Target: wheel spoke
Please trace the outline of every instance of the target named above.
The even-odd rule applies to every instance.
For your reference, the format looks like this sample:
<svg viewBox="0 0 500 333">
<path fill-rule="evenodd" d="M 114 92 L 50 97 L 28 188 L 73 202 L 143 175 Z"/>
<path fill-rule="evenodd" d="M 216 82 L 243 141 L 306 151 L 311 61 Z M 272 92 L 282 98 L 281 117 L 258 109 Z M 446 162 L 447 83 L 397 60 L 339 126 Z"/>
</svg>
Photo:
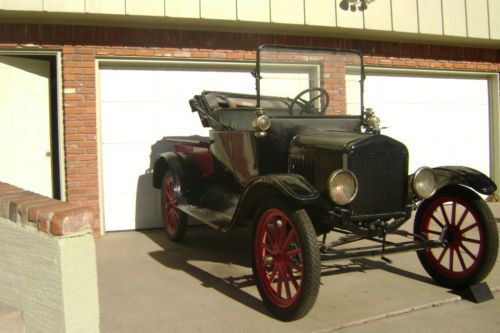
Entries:
<svg viewBox="0 0 500 333">
<path fill-rule="evenodd" d="M 291 263 L 292 269 L 294 269 L 301 274 L 303 274 L 303 267 L 298 264 L 294 261 L 289 261 L 290 265 Z"/>
<path fill-rule="evenodd" d="M 175 232 L 177 229 L 177 221 L 174 219 L 173 218 L 169 218 L 167 222 L 167 229 L 169 229 L 171 233 L 175 233 Z"/>
<path fill-rule="evenodd" d="M 462 255 L 460 251 L 458 249 L 456 250 L 457 256 L 458 258 L 462 267 L 463 271 L 465 271 L 467 269 Z"/>
<path fill-rule="evenodd" d="M 273 218 L 273 229 L 274 243 L 276 246 L 280 246 L 280 237 L 281 227 L 278 223 L 279 220 L 280 222 L 282 221 L 278 218 L 280 217 L 277 217 Z M 282 226 L 282 223 L 281 224 Z"/>
<path fill-rule="evenodd" d="M 286 224 L 282 221 L 284 220 L 280 219 L 281 224 L 279 228 L 280 229 L 279 236 L 279 244 L 280 248 L 285 248 L 284 245 L 286 238 Z"/>
<path fill-rule="evenodd" d="M 302 249 L 301 251 L 301 248 L 297 248 L 293 249 L 285 253 L 290 257 L 291 257 L 297 254 L 301 253 Z"/>
<path fill-rule="evenodd" d="M 265 251 L 266 250 L 268 252 L 272 255 L 276 254 L 275 253 L 275 251 L 273 251 L 273 250 L 265 241 L 261 243 L 261 244 Z"/>
<path fill-rule="evenodd" d="M 283 279 L 282 275 L 283 273 L 280 268 L 280 270 L 278 270 L 277 285 L 277 291 L 276 291 L 278 296 L 281 297 L 282 291 L 282 287 Z"/>
<path fill-rule="evenodd" d="M 427 230 L 428 233 L 438 235 L 440 236 L 442 233 L 443 232 L 440 232 L 432 230 Z"/>
<path fill-rule="evenodd" d="M 168 204 L 173 205 L 175 205 L 176 202 L 175 195 L 171 192 L 170 191 L 168 192 L 167 193 Z"/>
<path fill-rule="evenodd" d="M 290 286 L 288 277 L 288 273 L 286 270 L 282 273 L 284 273 L 284 281 L 283 281 L 285 286 L 286 298 L 289 299 L 292 297 L 291 294 Z"/>
<path fill-rule="evenodd" d="M 272 224 L 270 223 L 266 225 L 266 231 L 267 229 L 266 236 L 269 241 L 271 246 L 273 247 L 277 244 L 276 240 L 276 236 L 275 231 L 274 220 Z"/>
<path fill-rule="evenodd" d="M 444 229 L 444 227 L 445 227 L 443 223 L 437 219 L 433 214 L 431 217 L 433 221 L 437 223 L 440 227 Z"/>
<path fill-rule="evenodd" d="M 438 259 L 437 259 L 439 263 L 441 263 L 445 255 L 448 250 L 448 248 L 444 248 L 441 253 Z"/>
<path fill-rule="evenodd" d="M 453 271 L 454 261 L 454 248 L 452 247 L 450 247 L 449 262 L 449 270 L 452 271 Z"/>
<path fill-rule="evenodd" d="M 460 244 L 459 247 L 463 249 L 474 261 L 477 260 L 477 256 L 476 256 L 467 248 L 462 244 Z"/>
<path fill-rule="evenodd" d="M 177 223 L 175 221 L 171 221 L 169 224 L 170 227 L 172 232 L 175 232 L 177 228 Z"/>
<path fill-rule="evenodd" d="M 460 227 L 464 221 L 469 212 L 468 208 L 467 210 L 466 208 L 465 210 L 462 214 L 457 224 L 457 228 L 460 229 Z"/>
<path fill-rule="evenodd" d="M 299 285 L 296 278 L 293 274 L 293 268 L 289 266 L 290 262 L 287 262 L 287 271 L 288 275 L 290 278 L 290 280 L 294 286 L 295 290 L 297 290 L 299 289 Z"/>
<path fill-rule="evenodd" d="M 278 271 L 276 267 L 277 266 L 274 266 L 272 271 L 269 276 L 269 285 L 270 283 L 271 285 L 276 277 L 276 273 L 277 275 Z M 263 262 L 264 266 L 266 266 L 264 260 Z"/>
<path fill-rule="evenodd" d="M 295 228 L 292 228 L 292 229 L 285 240 L 282 248 L 284 249 L 288 249 L 293 239 L 296 235 L 296 233 Z"/>
<path fill-rule="evenodd" d="M 479 227 L 479 225 L 477 222 L 469 226 L 464 229 L 460 230 L 460 234 L 464 234 L 469 231 L 477 227 Z"/>
<path fill-rule="evenodd" d="M 167 213 L 167 216 L 169 223 L 175 223 L 178 219 L 178 215 L 176 209 L 169 209 Z"/>
<path fill-rule="evenodd" d="M 172 222 L 177 220 L 178 215 L 177 214 L 176 210 L 174 209 L 170 209 L 168 213 L 168 220 Z"/>
<path fill-rule="evenodd" d="M 445 220 L 446 224 L 446 225 L 450 225 L 450 222 L 446 211 L 444 207 L 444 204 L 441 204 L 440 207 L 441 212 Z"/>
<path fill-rule="evenodd" d="M 165 185 L 165 188 L 167 200 L 169 204 L 173 205 L 177 202 L 176 201 L 174 190 L 174 183 L 172 178 L 168 178 Z"/>
<path fill-rule="evenodd" d="M 454 225 L 456 221 L 456 201 L 453 201 L 452 205 L 452 209 L 451 224 L 453 224 Z"/>
<path fill-rule="evenodd" d="M 479 240 L 469 238 L 465 237 L 462 237 L 461 240 L 463 243 L 464 241 L 467 242 L 478 244 L 481 244 L 481 241 Z"/>
</svg>

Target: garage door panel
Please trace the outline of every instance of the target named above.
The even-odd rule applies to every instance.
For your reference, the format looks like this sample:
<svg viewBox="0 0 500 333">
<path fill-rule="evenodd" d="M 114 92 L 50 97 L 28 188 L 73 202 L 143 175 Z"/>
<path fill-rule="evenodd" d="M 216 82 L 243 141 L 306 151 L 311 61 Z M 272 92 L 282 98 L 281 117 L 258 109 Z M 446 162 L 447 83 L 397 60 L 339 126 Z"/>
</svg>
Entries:
<svg viewBox="0 0 500 333">
<path fill-rule="evenodd" d="M 414 172 L 419 166 L 464 165 L 477 169 L 486 174 L 490 174 L 490 146 L 488 81 L 484 79 L 452 78 L 385 76 L 368 76 L 365 85 L 365 105 L 373 108 L 381 120 L 382 132 L 406 144 L 410 152 L 410 171 Z"/>
<path fill-rule="evenodd" d="M 161 221 L 161 217 L 158 204 L 160 196 L 160 192 L 152 187 L 152 175 L 149 171 L 151 162 L 151 145 L 137 144 L 109 144 L 103 146 L 102 150 L 103 158 L 103 182 L 104 188 L 113 190 L 104 191 L 104 201 L 107 207 L 113 207 L 113 209 L 106 209 L 106 222 L 106 230 L 143 229 L 158 227 L 158 221 Z M 116 167 L 117 160 L 123 167 Z"/>
<path fill-rule="evenodd" d="M 467 79 L 445 78 L 413 77 L 393 76 L 368 76 L 366 81 L 365 90 L 365 101 L 380 100 L 387 104 L 412 104 L 471 105 L 477 104 L 484 105 L 488 105 L 488 101 L 483 98 L 488 94 L 488 81 L 484 79 Z"/>
<path fill-rule="evenodd" d="M 209 131 L 202 126 L 197 113 L 193 113 L 186 109 L 186 100 L 184 105 L 169 104 L 166 111 L 166 103 L 156 103 L 132 102 L 128 103 L 118 102 L 103 102 L 103 107 L 107 111 L 101 115 L 101 119 L 103 128 L 113 127 L 115 130 L 102 132 L 102 142 L 105 144 L 120 143 L 135 143 L 139 142 L 153 144 L 152 139 L 158 140 L 167 135 L 186 135 L 190 133 L 207 136 Z"/>
<path fill-rule="evenodd" d="M 160 101 L 165 99 L 160 86 L 158 83 L 159 79 L 159 75 L 154 71 L 140 70 L 118 70 L 109 69 L 100 71 L 101 86 L 107 88 L 102 90 L 101 100 L 106 101 Z M 143 89 L 146 85 L 149 89 Z M 113 89 L 106 89 L 109 87 Z"/>
<path fill-rule="evenodd" d="M 160 191 L 154 191 L 152 193 L 138 191 L 133 197 L 126 193 L 119 193 L 111 197 L 105 197 L 107 205 L 118 208 L 107 211 L 107 222 L 106 227 L 107 231 L 118 230 L 147 229 L 158 227 L 158 221 L 161 221 L 160 203 Z M 151 187 L 149 179 L 139 178 L 140 184 L 142 184 L 142 188 Z"/>
<path fill-rule="evenodd" d="M 132 182 L 131 179 L 137 179 L 139 176 L 148 172 L 151 166 L 151 145 L 133 144 L 135 145 L 106 145 L 102 147 L 103 161 L 103 185 L 113 189 L 112 193 L 119 192 L 126 192 L 131 189 L 130 185 L 131 183 L 135 185 L 135 181 Z"/>
</svg>

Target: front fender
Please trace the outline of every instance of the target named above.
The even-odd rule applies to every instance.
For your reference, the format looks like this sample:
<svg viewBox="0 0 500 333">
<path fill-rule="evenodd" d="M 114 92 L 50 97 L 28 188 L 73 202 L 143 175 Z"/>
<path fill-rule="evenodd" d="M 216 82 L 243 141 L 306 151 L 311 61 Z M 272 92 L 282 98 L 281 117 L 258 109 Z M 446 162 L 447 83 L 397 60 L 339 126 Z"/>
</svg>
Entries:
<svg viewBox="0 0 500 333">
<path fill-rule="evenodd" d="M 319 196 L 319 192 L 302 176 L 297 174 L 271 174 L 253 179 L 243 191 L 240 197 L 236 211 L 234 216 L 234 220 L 243 219 L 252 219 L 259 205 L 264 201 L 274 196 L 280 195 L 294 204 L 299 205 L 311 204 L 317 200 Z"/>
<path fill-rule="evenodd" d="M 246 196 L 251 196 L 256 191 L 265 187 L 270 187 L 278 192 L 288 199 L 299 204 L 305 204 L 313 202 L 319 197 L 319 193 L 303 176 L 296 174 L 272 174 L 260 177 L 253 180 L 245 189 L 240 200 L 245 200 Z"/>
<path fill-rule="evenodd" d="M 449 185 L 464 185 L 471 188 L 484 195 L 492 195 L 497 189 L 496 184 L 488 177 L 482 173 L 474 169 L 461 166 L 445 166 L 433 168 L 436 176 L 438 190 Z"/>
</svg>

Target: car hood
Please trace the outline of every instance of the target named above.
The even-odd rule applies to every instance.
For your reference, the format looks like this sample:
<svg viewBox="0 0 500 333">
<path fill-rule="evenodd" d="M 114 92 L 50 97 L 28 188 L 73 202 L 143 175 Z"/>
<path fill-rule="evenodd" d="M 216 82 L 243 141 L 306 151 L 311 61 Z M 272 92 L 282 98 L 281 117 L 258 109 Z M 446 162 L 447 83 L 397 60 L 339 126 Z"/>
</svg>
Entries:
<svg viewBox="0 0 500 333">
<path fill-rule="evenodd" d="M 375 136 L 372 134 L 368 134 L 334 131 L 307 131 L 300 133 L 293 138 L 291 142 L 291 146 L 299 148 L 313 148 L 325 150 L 330 150 L 341 151 L 348 150 L 356 144 Z"/>
<path fill-rule="evenodd" d="M 292 148 L 321 150 L 338 151 L 345 153 L 360 149 L 367 149 L 369 145 L 373 153 L 382 152 L 393 149 L 396 147 L 406 150 L 406 147 L 401 143 L 387 136 L 378 134 L 357 133 L 338 131 L 327 131 L 307 130 L 296 135 L 291 141 L 290 146 Z"/>
</svg>

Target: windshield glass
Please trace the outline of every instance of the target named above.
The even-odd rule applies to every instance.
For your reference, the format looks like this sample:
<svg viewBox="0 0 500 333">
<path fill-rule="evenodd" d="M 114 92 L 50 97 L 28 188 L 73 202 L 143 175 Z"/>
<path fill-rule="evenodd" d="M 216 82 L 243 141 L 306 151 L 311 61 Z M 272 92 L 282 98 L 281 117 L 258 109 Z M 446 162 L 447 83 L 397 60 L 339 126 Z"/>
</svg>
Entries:
<svg viewBox="0 0 500 333">
<path fill-rule="evenodd" d="M 358 52 L 345 50 L 295 48 L 279 46 L 264 46 L 259 49 L 257 72 L 257 86 L 260 91 L 260 106 L 271 115 L 277 112 L 272 112 L 276 107 L 276 96 L 288 108 L 288 112 L 280 116 L 307 117 L 360 116 L 362 108 L 362 57 Z"/>
</svg>

